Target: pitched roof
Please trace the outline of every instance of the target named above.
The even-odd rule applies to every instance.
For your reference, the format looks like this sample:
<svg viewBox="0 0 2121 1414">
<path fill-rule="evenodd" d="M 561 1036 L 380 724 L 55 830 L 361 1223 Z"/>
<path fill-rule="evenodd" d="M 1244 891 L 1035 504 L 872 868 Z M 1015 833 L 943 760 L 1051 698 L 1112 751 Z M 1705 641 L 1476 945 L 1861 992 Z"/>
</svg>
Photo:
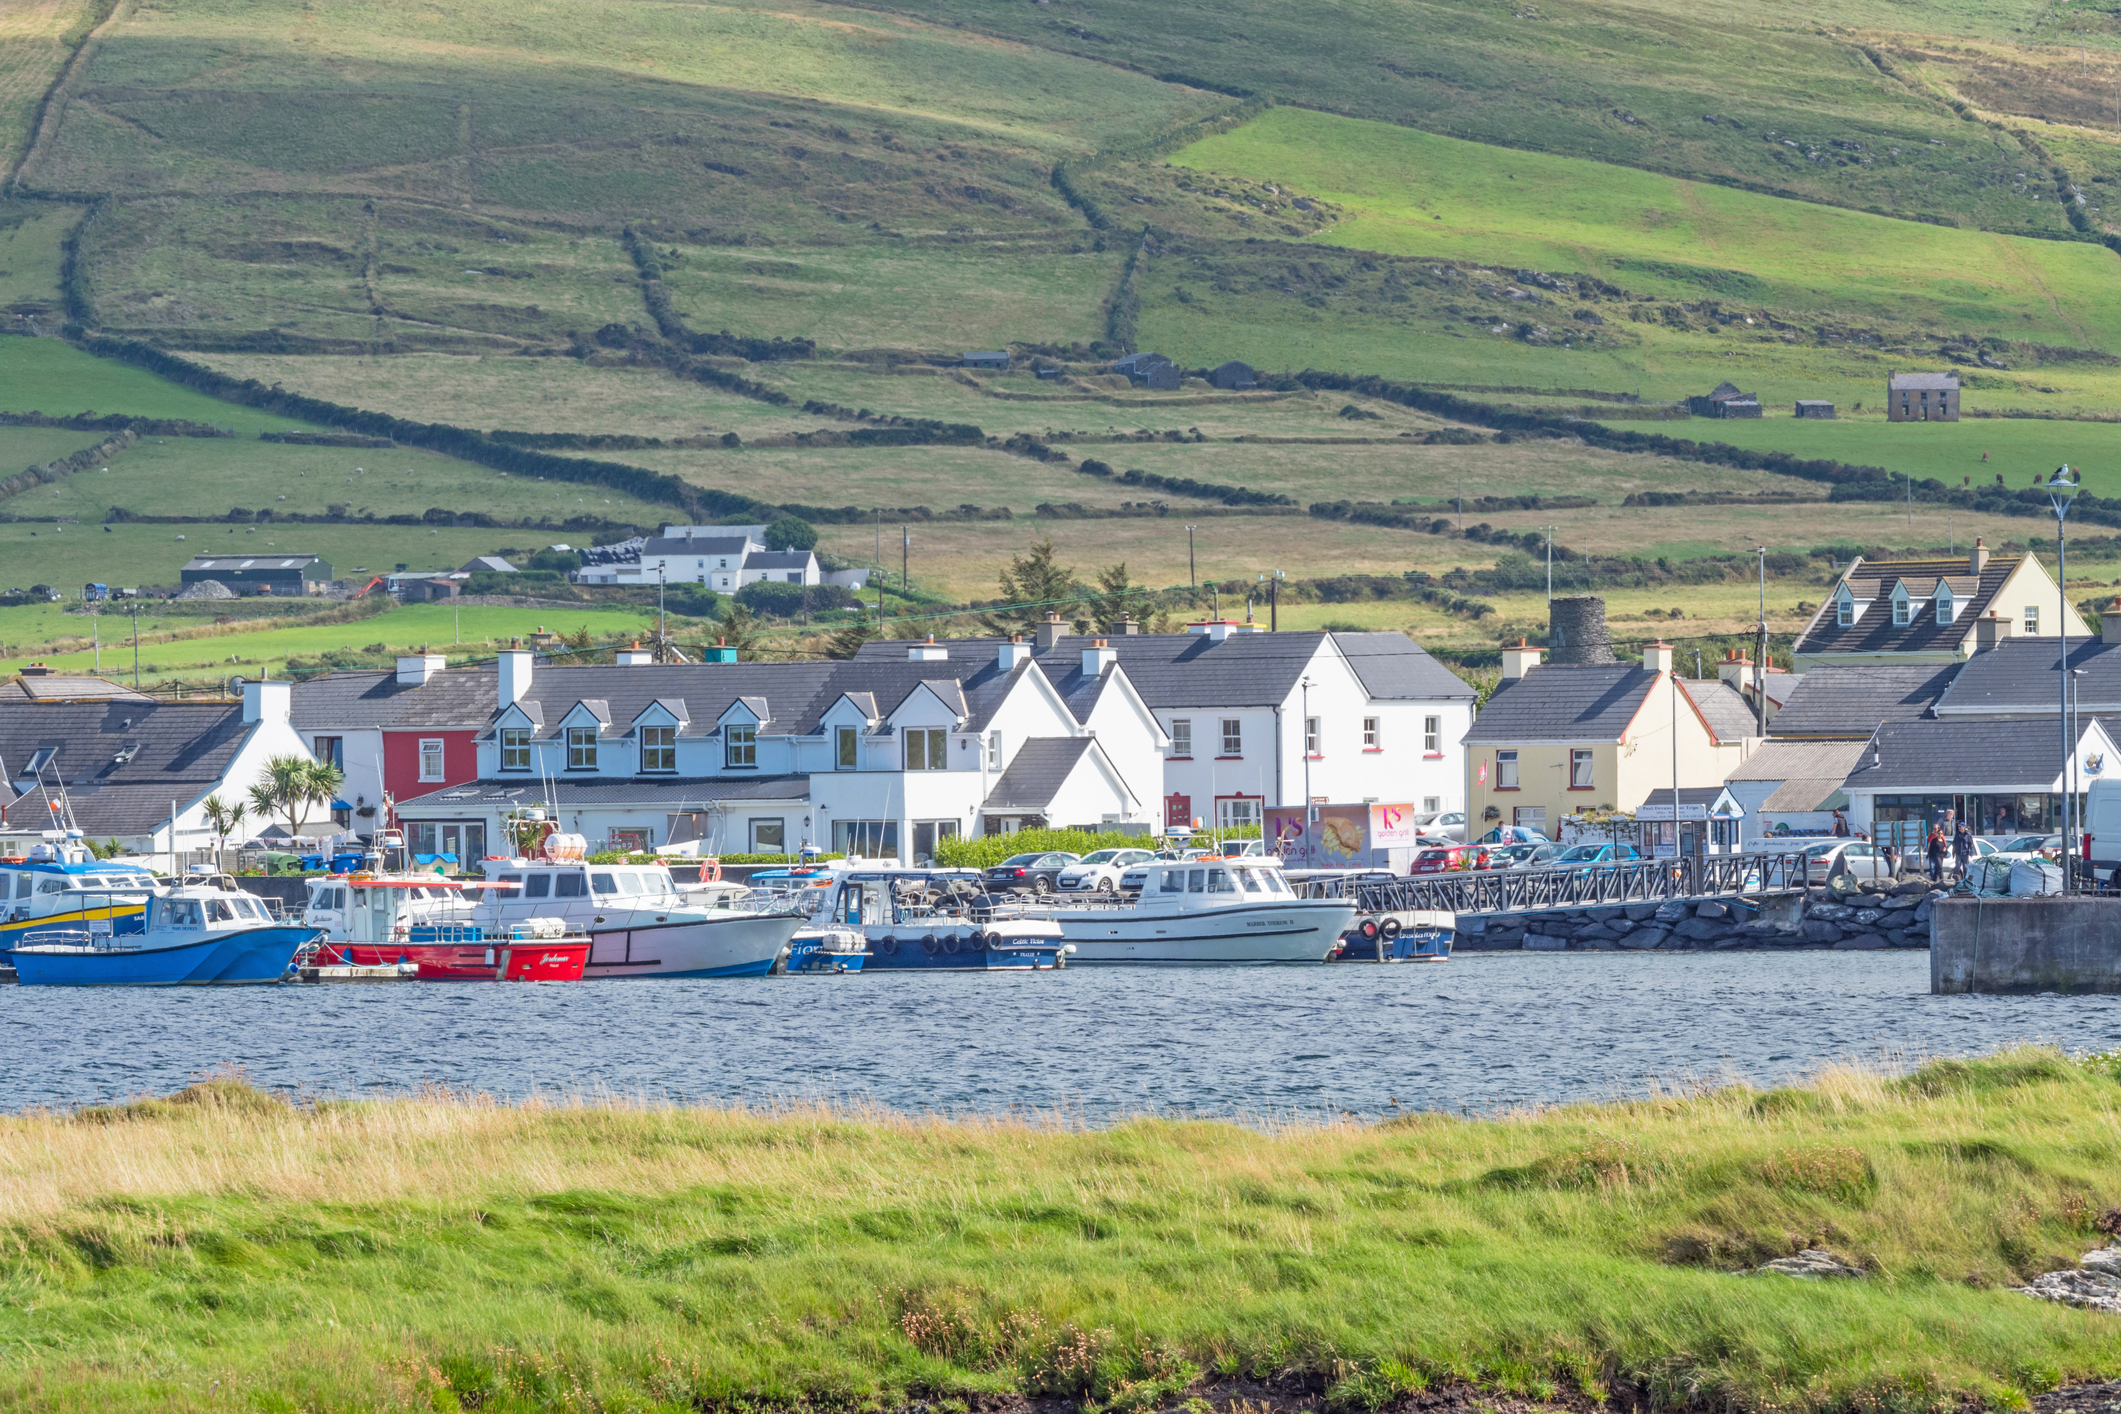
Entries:
<svg viewBox="0 0 2121 1414">
<path fill-rule="evenodd" d="M 556 807 L 638 805 L 675 810 L 697 810 L 712 802 L 736 800 L 807 800 L 810 778 L 806 773 L 756 776 L 676 778 L 634 776 L 619 778 L 558 777 L 548 782 L 522 778 L 485 779 L 437 791 L 402 802 L 402 811 L 416 818 L 537 804 L 549 799 Z"/>
<path fill-rule="evenodd" d="M 2056 734 L 2051 723 L 2024 720 L 1960 718 L 1886 723 L 1872 738 L 1877 751 L 1865 748 L 1845 782 L 1848 791 L 2054 791 L 2063 775 Z M 2103 742 L 2106 734 L 2094 718 L 2081 721 L 2079 739 L 2092 735 Z"/>
<path fill-rule="evenodd" d="M 1743 396 L 1738 388 L 1729 381 L 1722 381 L 1706 396 L 1710 400 L 1715 401 L 1726 400 Z"/>
<path fill-rule="evenodd" d="M 1727 782 L 1755 781 L 1776 782 L 1776 787 L 1756 808 L 1756 813 L 1779 812 L 1809 812 L 1825 808 L 1824 802 L 1838 792 L 1868 744 L 1860 740 L 1769 740 L 1756 749 L 1749 759 L 1729 775 Z"/>
<path fill-rule="evenodd" d="M 480 556 L 474 558 L 459 568 L 461 572 L 493 571 L 498 572 L 516 572 L 516 568 L 501 556 Z"/>
<path fill-rule="evenodd" d="M 2053 638 L 2009 639 L 1972 655 L 1960 669 L 1934 707 L 1936 715 L 2056 715 L 2061 688 L 2061 640 Z M 2121 646 L 2077 639 L 2070 642 L 2069 667 L 2079 673 L 2073 691 L 2079 713 L 2121 713 Z"/>
<path fill-rule="evenodd" d="M 1866 738 L 1883 722 L 1911 720 L 1925 715 L 1962 669 L 1959 664 L 1856 664 L 1818 666 L 1804 673 L 1770 724 L 1771 735 L 1777 738 Z"/>
<path fill-rule="evenodd" d="M 808 550 L 766 551 L 751 552 L 745 560 L 745 569 L 806 569 L 814 558 L 814 553 Z"/>
<path fill-rule="evenodd" d="M 1723 744 L 1734 743 L 1746 737 L 1759 735 L 1758 719 L 1751 701 L 1738 688 L 1719 680 L 1692 680 L 1680 678 L 1680 685 L 1697 707 L 1716 740 Z"/>
<path fill-rule="evenodd" d="M 12 799 L 5 812 L 17 828 L 33 819 L 41 829 L 50 817 L 41 788 L 14 800 L 12 786 L 39 750 L 55 750 L 44 781 L 62 780 L 79 826 L 95 836 L 144 834 L 168 820 L 172 798 L 184 804 L 219 781 L 251 731 L 240 704 L 142 702 L 124 699 L 103 702 L 0 702 L 1 798 Z"/>
<path fill-rule="evenodd" d="M 1520 678 L 1501 682 L 1463 740 L 1472 745 L 1531 740 L 1619 741 L 1660 675 L 1637 664 L 1600 665 L 1548 665 L 1535 668 Z"/>
<path fill-rule="evenodd" d="M 406 728 L 483 727 L 497 704 L 497 675 L 492 668 L 461 668 L 438 671 L 423 684 L 400 684 L 393 670 L 363 670 L 335 672 L 297 683 L 293 689 L 292 723 L 305 733 L 328 728 Z"/>
<path fill-rule="evenodd" d="M 640 558 L 644 564 L 656 558 L 689 555 L 696 557 L 720 556 L 743 557 L 750 543 L 741 537 L 650 537 L 645 540 L 640 550 Z"/>
<path fill-rule="evenodd" d="M 1330 635 L 1372 698 L 1383 700 L 1471 699 L 1476 695 L 1472 687 L 1449 670 L 1403 632 L 1335 632 Z"/>
<path fill-rule="evenodd" d="M 1029 738 L 1020 746 L 1001 778 L 997 780 L 982 808 L 989 811 L 1001 809 L 1044 810 L 1056 796 L 1085 754 L 1097 745 L 1090 737 Z"/>
<path fill-rule="evenodd" d="M 1957 651 L 2010 575 L 2023 563 L 2023 556 L 1991 556 L 1978 579 L 1968 573 L 1969 561 L 1963 557 L 1871 562 L 1858 559 L 1841 577 L 1855 598 L 1872 604 L 1847 627 L 1840 626 L 1832 593 L 1793 646 L 1797 654 Z M 1932 587 L 1940 577 L 1953 581 L 1955 599 L 1968 601 L 1951 624 L 1937 624 L 1934 612 L 1915 612 L 1908 624 L 1896 626 L 1884 601 L 1899 580 Z"/>
<path fill-rule="evenodd" d="M 30 675 L 15 678 L 0 684 L 0 701 L 102 701 L 111 700 L 150 701 L 150 696 L 114 681 L 92 676 Z"/>
<path fill-rule="evenodd" d="M 1901 389 L 1916 390 L 1956 390 L 1961 386 L 1957 374 L 1945 372 L 1897 372 L 1889 375 L 1889 389 L 1896 391 Z"/>
</svg>

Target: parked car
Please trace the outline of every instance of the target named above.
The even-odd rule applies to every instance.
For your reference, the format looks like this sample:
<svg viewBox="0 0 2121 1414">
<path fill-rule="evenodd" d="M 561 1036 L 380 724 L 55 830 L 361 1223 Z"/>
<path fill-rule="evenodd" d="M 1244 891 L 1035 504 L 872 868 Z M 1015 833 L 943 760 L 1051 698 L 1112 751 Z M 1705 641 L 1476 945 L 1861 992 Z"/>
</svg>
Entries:
<svg viewBox="0 0 2121 1414">
<path fill-rule="evenodd" d="M 1805 882 L 1810 885 L 1823 885 L 1832 877 L 1846 874 L 1860 881 L 1890 879 L 1892 875 L 1879 849 L 1867 841 L 1838 838 L 1807 846 L 1802 852 Z"/>
<path fill-rule="evenodd" d="M 1500 844 L 1511 845 L 1552 843 L 1551 839 L 1542 831 L 1529 827 L 1511 825 L 1498 827 L 1479 837 L 1478 843 L 1493 845 Z"/>
<path fill-rule="evenodd" d="M 1436 874 L 1458 870 L 1483 868 L 1488 852 L 1486 847 L 1478 845 L 1452 844 L 1424 848 L 1416 856 L 1409 870 L 1410 875 Z"/>
<path fill-rule="evenodd" d="M 990 891 L 1051 893 L 1055 890 L 1057 878 L 1062 871 L 1079 862 L 1079 856 L 1065 851 L 1018 854 L 985 871 L 983 880 Z"/>
<path fill-rule="evenodd" d="M 1414 816 L 1411 821 L 1418 835 L 1424 838 L 1466 840 L 1467 818 L 1463 812 L 1438 812 L 1438 813 Z"/>
<path fill-rule="evenodd" d="M 2009 859 L 2021 859 L 2058 852 L 2062 846 L 2062 837 L 2058 834 L 2026 834 L 1992 844 L 1989 853 Z M 1977 847 L 1990 842 L 1983 840 L 1976 840 Z"/>
<path fill-rule="evenodd" d="M 1561 850 L 1552 860 L 1552 868 L 1578 868 L 1617 863 L 1639 861 L 1643 857 L 1635 846 L 1623 843 L 1610 842 L 1606 843 L 1583 843 Z"/>
<path fill-rule="evenodd" d="M 1155 852 L 1145 849 L 1123 848 L 1093 851 L 1057 875 L 1057 887 L 1063 891 L 1090 891 L 1113 893 L 1119 890 L 1123 874 L 1131 867 L 1150 862 L 1157 857 Z"/>
<path fill-rule="evenodd" d="M 1497 870 L 1535 869 L 1553 867 L 1559 855 L 1563 852 L 1562 847 L 1550 842 L 1538 843 L 1524 843 L 1491 847 L 1487 853 L 1487 859 L 1482 868 Z"/>
<path fill-rule="evenodd" d="M 1263 839 L 1235 839 L 1222 842 L 1211 851 L 1225 858 L 1261 857 L 1268 853 Z"/>
</svg>

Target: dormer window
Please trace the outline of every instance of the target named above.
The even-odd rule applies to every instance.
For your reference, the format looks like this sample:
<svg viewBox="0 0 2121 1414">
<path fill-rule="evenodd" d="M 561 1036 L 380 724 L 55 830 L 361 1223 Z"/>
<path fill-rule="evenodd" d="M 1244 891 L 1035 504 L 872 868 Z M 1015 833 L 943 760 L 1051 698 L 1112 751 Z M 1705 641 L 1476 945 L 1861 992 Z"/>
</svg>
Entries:
<svg viewBox="0 0 2121 1414">
<path fill-rule="evenodd" d="M 1954 602 L 1948 588 L 1940 586 L 1936 600 L 1936 623 L 1940 625 L 1950 625 L 1954 620 Z"/>
<path fill-rule="evenodd" d="M 1906 626 L 1911 623 L 1912 603 L 1904 588 L 1897 588 L 1893 597 L 1893 622 L 1895 626 Z"/>
<path fill-rule="evenodd" d="M 756 766 L 756 741 L 757 729 L 755 725 L 732 725 L 725 728 L 725 767 L 730 768 L 750 768 Z"/>
<path fill-rule="evenodd" d="M 566 729 L 567 770 L 596 770 L 598 766 L 598 729 L 593 726 L 581 727 L 571 727 Z"/>
<path fill-rule="evenodd" d="M 1845 595 L 1838 600 L 1837 607 L 1837 622 L 1840 627 L 1848 627 L 1853 625 L 1855 621 L 1855 606 L 1852 597 Z"/>
<path fill-rule="evenodd" d="M 644 726 L 641 733 L 641 771 L 646 772 L 672 772 L 676 771 L 675 726 Z"/>
</svg>

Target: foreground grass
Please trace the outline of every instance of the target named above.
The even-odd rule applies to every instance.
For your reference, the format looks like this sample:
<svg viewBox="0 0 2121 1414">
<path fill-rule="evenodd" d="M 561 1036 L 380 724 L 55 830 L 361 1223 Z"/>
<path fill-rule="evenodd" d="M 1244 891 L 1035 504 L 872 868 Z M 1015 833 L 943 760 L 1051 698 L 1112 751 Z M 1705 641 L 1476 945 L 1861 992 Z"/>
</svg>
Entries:
<svg viewBox="0 0 2121 1414">
<path fill-rule="evenodd" d="M 1832 1069 L 1801 1090 L 1731 1088 L 1471 1121 L 1430 1114 L 1387 1123 L 1265 1128 L 1142 1119 L 1092 1133 L 1012 1119 L 947 1122 L 819 1109 L 692 1110 L 613 1102 L 512 1106 L 442 1094 L 295 1108 L 228 1080 L 129 1107 L 0 1120 L 0 1402 L 34 1408 L 691 1408 L 814 1403 L 846 1408 L 1021 1390 L 1129 1410 L 1171 1403 L 1214 1376 L 1315 1376 L 1338 1407 L 1375 1407 L 1422 1386 L 1458 1380 L 1545 1398 L 1563 1388 L 1746 1409 L 2022 1407 L 2026 1394 L 2121 1370 L 2121 1325 L 2000 1289 L 2077 1258 L 2115 1192 L 2117 1078 L 2111 1065 L 2022 1049 L 1974 1062 L 1935 1062 L 1904 1078 Z M 1826 1246 L 1868 1269 L 1867 1279 L 1826 1285 L 1728 1271 L 1804 1246 Z"/>
</svg>

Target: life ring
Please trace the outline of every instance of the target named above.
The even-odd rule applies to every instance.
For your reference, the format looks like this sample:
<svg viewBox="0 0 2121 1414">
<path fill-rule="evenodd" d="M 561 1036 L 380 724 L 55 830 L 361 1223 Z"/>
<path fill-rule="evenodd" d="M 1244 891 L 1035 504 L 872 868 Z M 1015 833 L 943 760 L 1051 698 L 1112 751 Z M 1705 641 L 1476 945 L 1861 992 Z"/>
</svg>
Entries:
<svg viewBox="0 0 2121 1414">
<path fill-rule="evenodd" d="M 701 861 L 701 881 L 707 883 L 719 882 L 722 877 L 722 866 L 719 857 L 704 857 Z"/>
<path fill-rule="evenodd" d="M 919 941 L 923 952 L 928 958 L 933 958 L 939 955 L 941 946 L 936 937 L 932 934 L 924 935 Z"/>
<path fill-rule="evenodd" d="M 1382 924 L 1378 931 L 1384 941 L 1390 942 L 1397 938 L 1402 931 L 1402 926 L 1397 918 L 1387 918 Z"/>
<path fill-rule="evenodd" d="M 895 936 L 887 936 L 877 941 L 875 947 L 879 955 L 887 957 L 896 957 L 899 952 L 899 943 Z"/>
</svg>

